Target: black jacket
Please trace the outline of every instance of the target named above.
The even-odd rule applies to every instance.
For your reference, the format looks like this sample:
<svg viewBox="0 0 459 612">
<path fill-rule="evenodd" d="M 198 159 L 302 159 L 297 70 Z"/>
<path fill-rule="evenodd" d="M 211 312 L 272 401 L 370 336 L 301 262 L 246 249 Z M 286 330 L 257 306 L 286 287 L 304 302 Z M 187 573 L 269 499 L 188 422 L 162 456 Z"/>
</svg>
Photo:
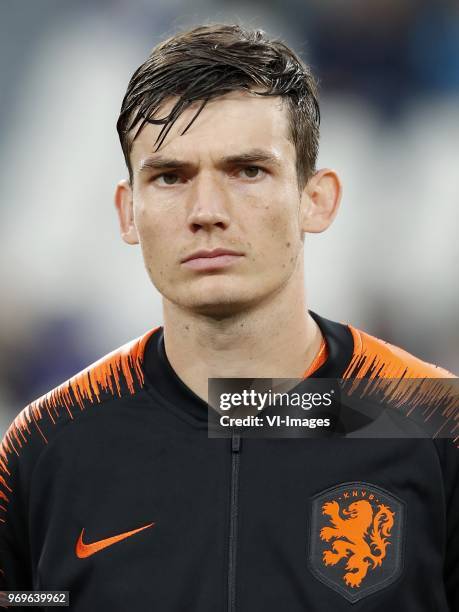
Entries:
<svg viewBox="0 0 459 612">
<path fill-rule="evenodd" d="M 208 439 L 207 405 L 180 381 L 165 356 L 162 328 L 157 328 L 105 357 L 27 407 L 17 417 L 0 446 L 0 588 L 7 590 L 69 590 L 71 611 L 236 612 L 375 611 L 432 612 L 459 612 L 459 540 L 458 441 L 451 436 L 434 439 L 424 437 L 362 438 L 354 435 L 316 439 Z M 327 340 L 328 358 L 313 374 L 314 378 L 425 377 L 447 379 L 453 375 L 353 328 L 313 315 Z M 442 412 L 447 428 L 458 421 L 454 407 Z"/>
</svg>

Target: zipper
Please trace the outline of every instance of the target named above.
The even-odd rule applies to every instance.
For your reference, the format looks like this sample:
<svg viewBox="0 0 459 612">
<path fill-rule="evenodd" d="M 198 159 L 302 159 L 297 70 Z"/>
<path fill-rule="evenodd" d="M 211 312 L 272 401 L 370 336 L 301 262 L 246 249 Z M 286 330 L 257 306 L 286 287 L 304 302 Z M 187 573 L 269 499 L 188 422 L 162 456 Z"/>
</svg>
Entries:
<svg viewBox="0 0 459 612">
<path fill-rule="evenodd" d="M 231 440 L 231 457 L 232 461 L 231 476 L 230 524 L 229 537 L 228 585 L 228 612 L 235 612 L 236 608 L 236 573 L 237 551 L 238 516 L 239 490 L 239 472 L 241 443 L 242 443 L 240 435 L 233 433 Z"/>
</svg>

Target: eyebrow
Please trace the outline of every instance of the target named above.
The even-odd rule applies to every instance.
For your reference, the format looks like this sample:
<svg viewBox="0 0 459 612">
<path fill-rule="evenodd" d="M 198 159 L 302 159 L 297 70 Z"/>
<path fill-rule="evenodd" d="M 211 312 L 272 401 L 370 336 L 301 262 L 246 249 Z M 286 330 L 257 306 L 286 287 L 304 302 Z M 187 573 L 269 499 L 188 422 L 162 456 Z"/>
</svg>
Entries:
<svg viewBox="0 0 459 612">
<path fill-rule="evenodd" d="M 264 163 L 272 166 L 281 167 L 280 157 L 266 150 L 256 148 L 243 153 L 236 154 L 222 157 L 217 162 L 218 166 L 222 167 L 234 165 L 243 165 L 259 163 Z M 142 160 L 139 165 L 139 173 L 147 170 L 188 169 L 192 168 L 195 164 L 180 159 L 167 157 L 162 155 L 155 155 Z"/>
</svg>

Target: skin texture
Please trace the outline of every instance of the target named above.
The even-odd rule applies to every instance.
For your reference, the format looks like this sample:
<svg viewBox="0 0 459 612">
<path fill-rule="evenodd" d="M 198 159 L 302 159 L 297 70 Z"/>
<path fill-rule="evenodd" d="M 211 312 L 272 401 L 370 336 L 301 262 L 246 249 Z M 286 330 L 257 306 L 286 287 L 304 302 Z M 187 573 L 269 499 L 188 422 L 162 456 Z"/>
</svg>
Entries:
<svg viewBox="0 0 459 612">
<path fill-rule="evenodd" d="M 232 92 L 209 102 L 187 133 L 181 136 L 199 106 L 199 102 L 181 115 L 157 153 L 155 143 L 161 127 L 148 124 L 134 142 L 131 154 L 133 185 L 124 179 L 117 185 L 115 197 L 122 237 L 128 244 L 140 244 L 146 268 L 151 280 L 163 297 L 165 344 L 167 355 L 178 376 L 199 396 L 207 399 L 207 377 L 229 376 L 270 377 L 300 377 L 315 357 L 321 342 L 320 330 L 306 311 L 303 254 L 304 232 L 324 232 L 336 215 L 341 195 L 341 184 L 335 172 L 327 168 L 316 172 L 300 193 L 296 173 L 296 151 L 288 136 L 287 110 L 279 97 L 262 97 L 244 92 Z M 239 254 L 228 266 L 214 270 L 195 270 L 184 264 L 183 259 L 200 249 L 212 250 L 216 248 L 231 249 Z M 159 157 L 181 161 L 181 166 L 151 167 L 148 160 L 158 162 Z M 227 157 L 253 154 L 254 150 L 267 156 L 267 160 L 232 160 Z M 157 116 L 165 116 L 175 100 L 168 100 Z"/>
</svg>

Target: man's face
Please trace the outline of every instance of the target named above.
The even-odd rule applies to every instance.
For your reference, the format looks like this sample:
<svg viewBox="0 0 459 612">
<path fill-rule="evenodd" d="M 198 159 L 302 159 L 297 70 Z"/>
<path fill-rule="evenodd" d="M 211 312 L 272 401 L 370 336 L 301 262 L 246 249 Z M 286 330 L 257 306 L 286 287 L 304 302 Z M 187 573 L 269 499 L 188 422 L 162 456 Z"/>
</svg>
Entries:
<svg viewBox="0 0 459 612">
<path fill-rule="evenodd" d="M 300 222 L 301 194 L 298 189 L 295 147 L 289 139 L 287 110 L 280 98 L 259 96 L 242 92 L 232 92 L 209 102 L 185 135 L 180 135 L 195 114 L 200 102 L 187 109 L 178 119 L 157 153 L 155 142 L 162 126 L 147 124 L 134 142 L 131 154 L 133 173 L 132 201 L 134 225 L 149 275 L 153 283 L 163 296 L 180 307 L 212 316 L 226 316 L 251 307 L 267 299 L 295 278 L 302 280 L 302 232 Z M 158 113 L 158 117 L 166 116 L 176 99 L 168 101 Z"/>
</svg>

